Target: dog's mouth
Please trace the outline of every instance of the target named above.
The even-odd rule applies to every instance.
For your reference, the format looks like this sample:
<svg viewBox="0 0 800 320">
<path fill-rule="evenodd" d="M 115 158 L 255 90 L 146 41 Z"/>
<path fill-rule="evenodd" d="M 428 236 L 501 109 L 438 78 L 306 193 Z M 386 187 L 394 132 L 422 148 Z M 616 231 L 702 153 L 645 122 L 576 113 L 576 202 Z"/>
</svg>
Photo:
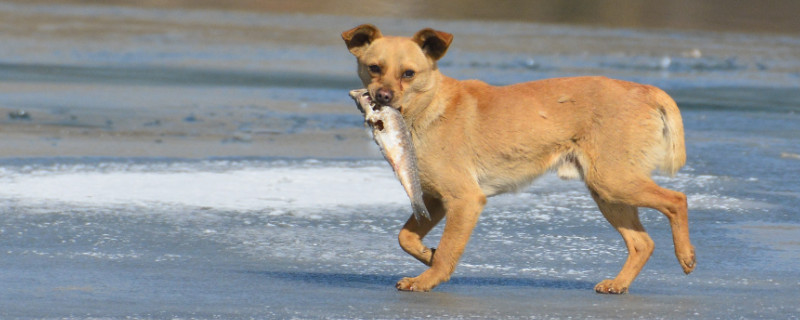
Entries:
<svg viewBox="0 0 800 320">
<path fill-rule="evenodd" d="M 372 98 L 372 94 L 371 96 L 368 90 L 367 92 L 363 93 L 363 96 L 367 98 L 367 100 L 369 103 L 370 107 L 372 107 L 374 111 L 376 111 L 382 107 L 389 107 L 397 110 L 402 113 L 402 106 L 398 105 L 399 106 L 390 105 L 392 104 L 384 105 L 380 105 L 373 99 Z"/>
<path fill-rule="evenodd" d="M 381 105 L 376 102 L 375 101 L 367 90 L 363 89 L 359 90 L 351 90 L 351 97 L 357 101 L 356 105 L 357 105 L 358 110 L 365 114 L 365 107 L 371 108 L 372 111 L 379 111 L 380 108 L 385 106 L 385 105 Z M 386 106 L 397 110 L 402 113 L 402 106 L 397 106 L 387 105 Z M 363 91 L 364 91 L 360 93 L 357 91 Z"/>
</svg>

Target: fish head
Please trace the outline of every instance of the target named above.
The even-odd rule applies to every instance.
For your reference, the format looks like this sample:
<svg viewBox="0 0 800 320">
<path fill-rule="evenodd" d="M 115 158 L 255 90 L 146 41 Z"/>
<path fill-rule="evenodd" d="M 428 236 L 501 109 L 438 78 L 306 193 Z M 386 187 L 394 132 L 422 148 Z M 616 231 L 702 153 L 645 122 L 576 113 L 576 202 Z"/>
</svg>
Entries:
<svg viewBox="0 0 800 320">
<path fill-rule="evenodd" d="M 375 108 L 376 104 L 372 100 L 367 90 L 365 89 L 356 89 L 349 92 L 350 97 L 356 102 L 356 105 L 360 112 L 364 113 L 366 115 L 368 114 L 365 108 Z"/>
<path fill-rule="evenodd" d="M 384 36 L 379 29 L 372 25 L 365 24 L 342 33 L 342 37 L 350 52 L 356 57 L 358 66 L 358 75 L 373 101 L 379 105 L 391 107 L 403 111 L 410 108 L 423 107 L 430 101 L 441 78 L 436 61 L 444 56 L 453 38 L 452 34 L 428 28 L 421 30 L 411 37 Z"/>
</svg>

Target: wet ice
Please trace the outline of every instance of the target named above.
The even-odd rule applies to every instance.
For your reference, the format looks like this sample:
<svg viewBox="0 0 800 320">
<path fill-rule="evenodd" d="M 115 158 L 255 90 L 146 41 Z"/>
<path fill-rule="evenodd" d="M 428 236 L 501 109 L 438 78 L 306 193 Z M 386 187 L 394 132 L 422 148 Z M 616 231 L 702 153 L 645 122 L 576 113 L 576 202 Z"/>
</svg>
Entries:
<svg viewBox="0 0 800 320">
<path fill-rule="evenodd" d="M 365 303 L 389 303 L 391 309 L 404 302 L 386 296 L 396 278 L 422 271 L 424 267 L 403 253 L 396 245 L 396 233 L 409 214 L 402 191 L 387 165 L 380 161 L 278 161 L 265 159 L 242 161 L 146 161 L 133 165 L 123 162 L 93 162 L 69 165 L 5 165 L 0 190 L 4 204 L 2 229 L 7 288 L 2 295 L 14 302 L 29 296 L 25 283 L 35 283 L 34 287 L 90 297 L 128 289 L 130 293 L 107 303 L 156 302 L 145 290 L 168 295 L 170 283 L 186 277 L 197 279 L 191 290 L 203 290 L 216 276 L 231 277 L 233 283 L 257 281 L 251 298 L 270 305 L 275 296 L 264 291 L 286 291 L 298 285 L 356 291 L 338 294 L 346 300 L 375 290 Z M 583 291 L 583 299 L 593 299 L 592 284 L 617 272 L 626 254 L 623 242 L 602 218 L 580 181 L 562 181 L 547 174 L 522 192 L 491 198 L 453 280 L 436 290 L 466 297 L 489 291 L 526 293 L 538 297 L 538 291 L 558 289 L 570 296 Z M 695 292 L 721 292 L 754 287 L 780 291 L 795 290 L 799 284 L 789 274 L 797 272 L 786 266 L 788 254 L 770 260 L 773 268 L 744 257 L 761 254 L 758 246 L 741 241 L 749 237 L 712 217 L 742 216 L 776 209 L 777 205 L 716 191 L 722 186 L 747 186 L 747 179 L 690 173 L 659 179 L 661 183 L 687 191 L 693 219 L 692 228 L 701 263 L 696 274 L 684 277 L 673 258 L 666 219 L 653 210 L 642 211 L 643 222 L 658 243 L 656 253 L 631 289 L 637 295 L 665 295 L 677 298 Z M 108 269 L 134 265 L 163 269 L 164 273 L 132 273 L 96 278 Z M 54 271 L 46 279 L 22 270 L 30 263 L 45 264 Z M 434 247 L 442 230 L 439 226 L 425 242 Z M 301 304 L 290 304 L 284 309 L 315 315 L 314 311 L 299 311 Z M 696 310 L 722 315 L 726 311 L 695 306 Z M 211 315 L 220 301 L 205 300 Z M 141 277 L 147 278 L 136 287 L 128 287 L 127 283 Z M 773 245 L 770 250 L 794 250 L 798 248 Z M 779 307 L 770 314 L 779 315 L 792 310 Z M 373 311 L 373 315 L 391 316 L 391 312 Z M 310 299 L 308 295 L 297 292 L 297 300 Z M 508 316 L 514 309 L 494 309 Z M 722 303 L 729 298 L 715 298 L 710 303 Z M 459 315 L 462 309 L 444 309 Z M 313 300 L 325 304 L 335 300 Z M 738 257 L 725 257 L 734 251 Z"/>
</svg>

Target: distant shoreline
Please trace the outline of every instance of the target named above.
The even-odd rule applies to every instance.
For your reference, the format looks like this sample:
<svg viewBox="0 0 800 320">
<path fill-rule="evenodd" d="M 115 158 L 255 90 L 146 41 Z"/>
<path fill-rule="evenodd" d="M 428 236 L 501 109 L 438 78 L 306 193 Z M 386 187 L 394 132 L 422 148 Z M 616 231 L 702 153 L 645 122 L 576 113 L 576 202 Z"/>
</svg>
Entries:
<svg viewBox="0 0 800 320">
<path fill-rule="evenodd" d="M 706 0 L 702 1 L 686 0 L 667 1 L 651 0 L 598 1 L 590 0 L 564 1 L 555 0 L 533 1 L 458 1 L 450 0 L 438 1 L 434 4 L 423 1 L 410 1 L 400 2 L 380 1 L 367 5 L 357 0 L 294 1 L 270 0 L 261 1 L 239 0 L 224 1 L 206 0 L 148 0 L 136 1 L 134 5 L 125 0 L 107 0 L 102 2 L 83 0 L 5 0 L 1 2 L 14 2 L 30 4 L 55 4 L 105 5 L 178 9 L 203 9 L 244 11 L 283 14 L 316 14 L 358 16 L 367 21 L 374 21 L 378 18 L 399 18 L 457 20 L 511 21 L 606 27 L 615 28 L 692 30 L 705 31 L 750 33 L 772 33 L 791 35 L 800 35 L 800 19 L 795 18 L 800 9 L 800 1 L 790 0 L 778 0 L 763 2 L 749 2 L 750 6 L 723 0 Z"/>
</svg>

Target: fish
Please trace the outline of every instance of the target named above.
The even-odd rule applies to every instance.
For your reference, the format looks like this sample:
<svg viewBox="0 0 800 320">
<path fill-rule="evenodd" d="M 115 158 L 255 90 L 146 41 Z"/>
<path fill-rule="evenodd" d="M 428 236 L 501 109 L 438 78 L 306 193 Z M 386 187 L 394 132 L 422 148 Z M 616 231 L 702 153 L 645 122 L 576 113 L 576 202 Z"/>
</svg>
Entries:
<svg viewBox="0 0 800 320">
<path fill-rule="evenodd" d="M 350 91 L 350 96 L 354 99 L 359 110 L 364 114 L 365 124 L 371 128 L 373 138 L 378 145 L 384 157 L 389 163 L 407 194 L 411 202 L 412 210 L 415 219 L 419 222 L 422 218 L 431 219 L 423 200 L 416 155 L 409 131 L 399 110 L 388 106 L 379 105 L 373 102 L 366 89 L 358 89 Z"/>
</svg>

